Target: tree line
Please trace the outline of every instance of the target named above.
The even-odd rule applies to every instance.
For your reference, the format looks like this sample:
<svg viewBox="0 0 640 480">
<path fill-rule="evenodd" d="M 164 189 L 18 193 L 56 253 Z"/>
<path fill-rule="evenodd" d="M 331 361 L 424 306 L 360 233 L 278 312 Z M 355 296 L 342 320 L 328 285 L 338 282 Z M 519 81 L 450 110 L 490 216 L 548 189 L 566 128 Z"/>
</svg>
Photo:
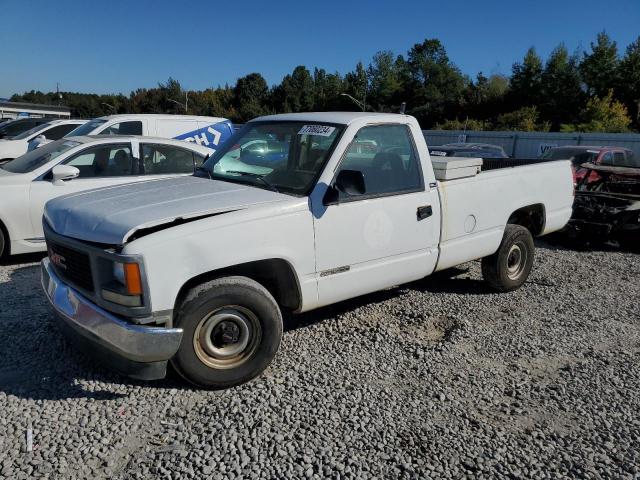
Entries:
<svg viewBox="0 0 640 480">
<path fill-rule="evenodd" d="M 622 52 L 605 32 L 600 32 L 588 50 L 570 53 L 564 44 L 557 46 L 544 61 L 532 46 L 522 60 L 512 66 L 510 75 L 494 74 L 487 76 L 481 72 L 474 78 L 464 75 L 449 57 L 443 44 L 437 39 L 427 39 L 415 45 L 404 55 L 386 51 L 377 52 L 366 67 L 361 61 L 348 74 L 330 73 L 323 69 L 298 66 L 277 85 L 269 86 L 261 73 L 252 73 L 238 79 L 234 86 L 227 85 L 195 91 L 185 91 L 178 80 L 170 78 L 156 88 L 140 88 L 125 96 L 62 92 L 62 101 L 56 92 L 32 91 L 13 96 L 11 100 L 37 103 L 56 104 L 60 101 L 71 108 L 73 116 L 89 118 L 115 113 L 183 113 L 226 117 L 240 123 L 260 115 L 283 112 L 364 110 L 395 113 L 406 102 L 406 112 L 417 117 L 423 128 L 481 130 L 619 132 L 640 130 L 640 36 Z"/>
</svg>

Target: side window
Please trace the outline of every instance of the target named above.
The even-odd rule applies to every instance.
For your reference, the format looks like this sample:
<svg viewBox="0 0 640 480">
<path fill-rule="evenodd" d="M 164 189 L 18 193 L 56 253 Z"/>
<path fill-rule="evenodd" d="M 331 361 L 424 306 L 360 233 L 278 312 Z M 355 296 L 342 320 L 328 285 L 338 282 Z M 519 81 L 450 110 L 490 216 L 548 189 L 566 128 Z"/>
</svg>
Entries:
<svg viewBox="0 0 640 480">
<path fill-rule="evenodd" d="M 114 124 L 109 126 L 100 132 L 101 135 L 142 135 L 142 121 L 128 121 Z"/>
<path fill-rule="evenodd" d="M 366 189 L 365 195 L 391 194 L 414 191 L 422 188 L 421 172 L 419 165 L 419 159 L 415 151 L 408 127 L 403 125 L 377 125 L 364 127 L 359 131 L 343 157 L 340 170 L 358 170 L 364 174 Z"/>
<path fill-rule="evenodd" d="M 42 133 L 48 140 L 59 140 L 65 135 L 78 126 L 79 125 L 73 124 L 63 124 L 65 125 L 60 125 L 52 128 Z"/>
<path fill-rule="evenodd" d="M 613 153 L 613 165 L 619 167 L 624 167 L 628 166 L 626 160 L 625 155 L 623 152 L 617 151 Z"/>
<path fill-rule="evenodd" d="M 194 155 L 191 151 L 173 146 L 168 145 L 146 144 L 142 144 L 143 174 L 149 175 L 194 173 Z"/>
<path fill-rule="evenodd" d="M 602 156 L 602 160 L 600 160 L 600 164 L 603 165 L 613 165 L 613 154 L 612 156 L 611 152 L 607 152 Z"/>
<path fill-rule="evenodd" d="M 108 145 L 90 148 L 81 152 L 65 163 L 68 165 L 76 167 L 80 170 L 79 178 L 113 177 L 120 176 L 127 176 L 136 173 L 134 167 L 134 163 L 129 144 L 112 144 Z"/>
</svg>

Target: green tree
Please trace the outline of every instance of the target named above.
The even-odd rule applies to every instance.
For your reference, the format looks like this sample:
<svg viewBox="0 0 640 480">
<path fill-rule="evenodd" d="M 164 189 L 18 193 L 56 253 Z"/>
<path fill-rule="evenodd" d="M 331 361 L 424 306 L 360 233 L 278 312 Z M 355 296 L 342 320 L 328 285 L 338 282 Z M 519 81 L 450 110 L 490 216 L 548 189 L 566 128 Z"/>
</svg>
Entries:
<svg viewBox="0 0 640 480">
<path fill-rule="evenodd" d="M 591 53 L 583 53 L 584 57 L 579 67 L 582 79 L 586 85 L 588 94 L 602 97 L 606 95 L 613 85 L 617 85 L 617 78 L 619 63 L 619 57 L 616 42 L 611 40 L 607 34 L 603 31 L 598 34 L 596 43 L 591 42 Z"/>
<path fill-rule="evenodd" d="M 265 79 L 258 73 L 252 73 L 238 79 L 234 91 L 234 99 L 233 104 L 238 116 L 233 120 L 244 122 L 256 117 L 266 114 L 268 112 L 269 90 Z"/>
<path fill-rule="evenodd" d="M 398 70 L 398 64 L 392 52 L 388 51 L 382 51 L 375 54 L 368 68 L 368 76 L 370 84 L 369 97 L 369 103 L 372 104 L 377 111 L 395 111 L 401 102 L 402 82 Z"/>
<path fill-rule="evenodd" d="M 514 63 L 512 67 L 512 73 L 510 81 L 510 104 L 515 108 L 526 106 L 538 105 L 541 100 L 542 94 L 542 77 L 544 69 L 542 60 L 538 55 L 534 47 L 531 47 L 526 53 L 522 63 Z"/>
<path fill-rule="evenodd" d="M 551 125 L 547 123 L 538 124 L 539 113 L 536 106 L 530 106 L 528 107 L 523 107 L 517 110 L 500 115 L 496 119 L 495 128 L 496 130 L 533 131 L 549 131 Z"/>
<path fill-rule="evenodd" d="M 443 45 L 436 39 L 427 39 L 423 43 L 414 45 L 408 53 L 409 84 L 407 86 L 407 99 L 409 106 L 409 112 L 415 115 L 425 126 L 429 126 L 448 117 L 450 118 L 459 114 L 464 107 L 464 93 L 469 81 L 450 60 Z"/>
<path fill-rule="evenodd" d="M 288 112 L 299 112 L 312 111 L 314 104 L 314 81 L 310 73 L 306 67 L 302 66 L 297 66 L 290 75 L 285 76 L 278 90 L 281 96 L 280 103 L 281 111 Z"/>
<path fill-rule="evenodd" d="M 640 130 L 640 35 L 636 40 L 627 47 L 625 54 L 620 63 L 618 69 L 619 87 L 618 85 L 619 96 L 625 105 L 636 127 Z"/>
<path fill-rule="evenodd" d="M 611 90 L 603 97 L 599 97 L 595 96 L 590 98 L 580 116 L 582 121 L 578 124 L 562 124 L 561 131 L 568 132 L 573 131 L 618 133 L 627 132 L 631 123 L 631 119 L 625 106 L 620 101 L 613 99 L 613 93 Z"/>
<path fill-rule="evenodd" d="M 369 89 L 367 72 L 362 62 L 358 62 L 355 70 L 346 74 L 344 81 L 345 91 L 340 93 L 346 93 L 350 95 L 366 107 L 367 105 L 367 96 Z M 346 110 L 356 110 L 362 108 L 354 102 L 344 99 Z"/>
<path fill-rule="evenodd" d="M 491 124 L 487 121 L 470 118 L 466 118 L 463 122 L 457 118 L 454 119 L 450 119 L 436 124 L 434 127 L 437 130 L 453 130 L 476 131 L 491 130 Z"/>
<path fill-rule="evenodd" d="M 542 119 L 551 122 L 551 128 L 557 130 L 561 123 L 568 121 L 572 122 L 576 120 L 585 103 L 585 94 L 581 87 L 581 80 L 578 68 L 577 55 L 569 55 L 565 46 L 562 44 L 553 50 L 546 63 L 542 78 L 542 98 L 539 103 Z"/>
</svg>

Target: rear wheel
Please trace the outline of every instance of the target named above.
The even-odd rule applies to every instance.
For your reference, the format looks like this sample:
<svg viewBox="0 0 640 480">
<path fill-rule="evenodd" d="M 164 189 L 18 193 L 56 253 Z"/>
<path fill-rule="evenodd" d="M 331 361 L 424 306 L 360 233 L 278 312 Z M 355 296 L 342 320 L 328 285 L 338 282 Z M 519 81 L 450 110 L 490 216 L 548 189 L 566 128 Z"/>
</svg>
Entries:
<svg viewBox="0 0 640 480">
<path fill-rule="evenodd" d="M 175 325 L 184 329 L 181 346 L 171 362 L 180 375 L 193 384 L 209 388 L 226 388 L 246 382 L 259 375 L 270 363 L 278 350 L 282 335 L 282 318 L 280 310 L 272 295 L 260 284 L 246 277 L 234 276 L 216 279 L 192 289 L 180 309 Z"/>
<path fill-rule="evenodd" d="M 482 271 L 483 277 L 491 287 L 498 291 L 505 292 L 514 290 L 522 286 L 529 276 L 533 264 L 534 254 L 534 248 L 533 239 L 528 229 L 519 225 L 507 224 L 502 241 L 497 252 L 492 255 L 482 259 Z"/>
</svg>

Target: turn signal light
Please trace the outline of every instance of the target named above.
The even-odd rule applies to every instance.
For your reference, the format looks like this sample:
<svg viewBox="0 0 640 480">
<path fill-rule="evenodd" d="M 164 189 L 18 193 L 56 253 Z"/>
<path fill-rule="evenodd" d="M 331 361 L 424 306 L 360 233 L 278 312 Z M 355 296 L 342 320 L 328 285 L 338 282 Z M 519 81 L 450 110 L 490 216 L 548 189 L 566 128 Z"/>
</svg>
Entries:
<svg viewBox="0 0 640 480">
<path fill-rule="evenodd" d="M 143 291 L 139 266 L 137 263 L 124 263 L 124 269 L 125 285 L 128 295 L 142 295 Z"/>
</svg>

